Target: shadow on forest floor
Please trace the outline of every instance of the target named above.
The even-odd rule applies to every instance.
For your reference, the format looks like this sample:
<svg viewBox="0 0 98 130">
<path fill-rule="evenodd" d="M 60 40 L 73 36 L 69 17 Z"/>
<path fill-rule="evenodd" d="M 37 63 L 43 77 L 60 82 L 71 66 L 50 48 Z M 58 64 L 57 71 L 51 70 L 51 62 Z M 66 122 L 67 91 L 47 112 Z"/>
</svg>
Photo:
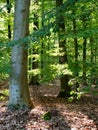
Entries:
<svg viewBox="0 0 98 130">
<path fill-rule="evenodd" d="M 83 97 L 80 101 L 75 101 L 71 103 L 70 103 L 64 98 L 56 98 L 56 96 L 58 93 L 60 89 L 59 86 L 45 85 L 41 85 L 43 86 L 36 86 L 30 87 L 30 90 L 33 103 L 34 101 L 35 108 L 30 111 L 18 111 L 14 112 L 8 111 L 6 105 L 6 101 L 3 102 L 3 106 L 0 109 L 0 130 L 98 130 L 98 96 L 93 96 L 87 95 Z M 51 117 L 49 120 L 47 120 L 43 118 L 45 114 L 45 113 L 49 112 Z M 34 88 L 34 94 L 32 91 Z"/>
<path fill-rule="evenodd" d="M 38 106 L 36 107 L 30 111 L 18 111 L 12 112 L 5 109 L 7 108 L 2 108 L 2 114 L 1 112 L 1 108 L 0 111 L 0 130 L 71 130 L 71 128 L 60 113 L 59 112 L 59 111 L 54 108 L 50 108 Z M 47 120 L 48 119 L 43 119 L 44 114 L 48 111 L 51 115 L 51 119 Z"/>
</svg>

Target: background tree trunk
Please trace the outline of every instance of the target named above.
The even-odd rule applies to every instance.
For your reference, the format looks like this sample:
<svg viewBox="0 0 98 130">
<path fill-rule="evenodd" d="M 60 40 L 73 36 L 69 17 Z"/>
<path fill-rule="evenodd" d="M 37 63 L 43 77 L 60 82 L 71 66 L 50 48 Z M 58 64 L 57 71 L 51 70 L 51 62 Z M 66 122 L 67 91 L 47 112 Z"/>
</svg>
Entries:
<svg viewBox="0 0 98 130">
<path fill-rule="evenodd" d="M 82 73 L 83 79 L 83 84 L 86 85 L 87 85 L 86 80 L 86 61 L 87 57 L 86 54 L 87 48 L 86 50 L 87 44 L 87 39 L 84 35 L 83 40 L 83 75 Z M 87 25 L 87 17 L 89 16 L 83 16 L 83 17 L 82 21 L 84 30 L 88 27 L 86 27 Z"/>
<path fill-rule="evenodd" d="M 74 47 L 75 55 L 74 53 L 75 61 L 75 68 L 74 73 L 75 71 L 74 75 L 76 79 L 75 86 L 76 92 L 77 90 L 77 89 L 79 86 L 77 79 L 79 75 L 79 71 L 78 67 L 79 69 L 78 56 L 79 55 L 78 48 L 79 50 L 78 42 L 78 38 L 76 37 L 72 40 L 74 40 Z M 72 18 L 73 26 L 73 32 L 75 36 L 77 32 L 77 24 L 75 16 L 76 14 L 75 3 L 72 10 L 73 20 Z"/>
<path fill-rule="evenodd" d="M 11 5 L 10 0 L 6 0 L 7 4 L 7 9 L 8 17 L 10 15 L 11 11 Z M 8 38 L 11 39 L 11 29 L 10 18 L 8 18 Z"/>
<path fill-rule="evenodd" d="M 25 49 L 25 45 L 20 45 L 22 43 L 17 44 L 19 45 L 13 45 L 15 46 L 12 48 L 11 65 L 11 71 L 10 86 L 9 99 L 9 103 L 8 105 L 9 109 L 14 109 L 12 108 L 19 109 L 24 109 L 29 108 L 33 106 L 31 101 L 30 98 L 28 85 L 27 80 L 27 50 Z M 16 41 L 23 38 L 29 34 L 29 12 L 30 0 L 23 0 L 25 1 L 20 0 L 16 0 L 15 3 L 15 10 L 14 33 L 14 40 Z"/>
<path fill-rule="evenodd" d="M 65 33 L 65 24 L 63 15 L 61 11 L 57 12 L 57 23 L 59 30 L 57 31 L 59 31 L 58 35 L 59 39 L 59 42 L 60 54 L 64 54 L 60 56 L 59 58 L 59 62 L 62 66 L 63 65 L 68 63 L 67 57 L 66 44 L 66 39 L 62 39 L 61 37 L 63 36 L 61 35 Z M 60 78 L 61 86 L 61 90 L 59 94 L 58 93 L 58 97 L 64 97 L 65 95 L 65 97 L 70 95 L 71 88 L 70 87 L 69 85 L 68 87 L 69 75 L 63 74 L 62 75 Z M 63 4 L 63 0 L 56 0 L 56 7 L 58 7 Z"/>
<path fill-rule="evenodd" d="M 37 75 L 39 74 L 35 75 L 32 76 L 29 84 L 32 85 L 40 85 L 39 80 L 39 76 Z M 34 14 L 34 31 L 38 30 L 39 26 L 38 16 L 37 13 L 37 9 L 36 12 Z M 33 57 L 33 59 L 32 63 L 33 61 L 32 65 L 32 69 L 37 69 L 39 66 L 38 59 L 37 61 L 35 57 Z M 35 48 L 33 50 L 33 55 L 38 55 L 38 50 L 39 49 Z M 36 0 L 34 4 L 34 5 L 38 5 L 38 0 Z"/>
</svg>

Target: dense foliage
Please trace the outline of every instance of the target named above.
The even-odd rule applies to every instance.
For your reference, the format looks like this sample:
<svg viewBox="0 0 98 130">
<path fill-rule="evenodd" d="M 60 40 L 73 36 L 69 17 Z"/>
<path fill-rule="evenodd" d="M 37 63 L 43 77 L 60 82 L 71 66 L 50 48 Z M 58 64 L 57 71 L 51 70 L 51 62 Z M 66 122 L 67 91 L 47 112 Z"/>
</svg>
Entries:
<svg viewBox="0 0 98 130">
<path fill-rule="evenodd" d="M 56 78 L 60 78 L 63 74 L 71 75 L 70 81 L 69 84 L 75 84 L 73 83 L 77 82 L 80 84 L 88 85 L 88 89 L 93 83 L 97 88 L 98 83 L 98 79 L 96 78 L 98 75 L 98 45 L 97 47 L 98 39 L 98 2 L 95 0 L 64 0 L 64 2 L 61 6 L 57 7 L 56 6 L 56 1 L 54 0 L 50 1 L 46 0 L 37 0 L 33 2 L 31 0 L 30 15 L 30 19 L 29 17 L 30 25 L 30 34 L 26 37 L 17 41 L 12 41 L 12 36 L 9 39 L 9 31 L 11 31 L 11 36 L 13 33 L 13 19 L 14 13 L 13 8 L 14 4 L 11 0 L 9 4 L 8 4 L 3 1 L 0 1 L 0 28 L 1 26 L 0 35 L 0 79 L 5 78 L 6 78 L 10 71 L 10 48 L 14 45 L 19 43 L 22 42 L 26 45 L 26 49 L 28 49 L 28 80 L 30 81 L 32 77 L 37 76 L 38 80 L 40 83 L 44 82 L 48 82 Z M 65 24 L 65 32 L 64 32 L 60 35 L 60 39 L 64 40 L 65 38 L 66 40 L 66 44 L 68 63 L 64 64 L 59 64 L 59 57 L 64 54 L 60 52 L 59 43 L 57 17 L 58 19 L 61 15 L 63 16 Z M 9 7 L 11 10 L 10 14 L 8 11 Z M 9 25 L 11 30 L 7 29 Z"/>
</svg>

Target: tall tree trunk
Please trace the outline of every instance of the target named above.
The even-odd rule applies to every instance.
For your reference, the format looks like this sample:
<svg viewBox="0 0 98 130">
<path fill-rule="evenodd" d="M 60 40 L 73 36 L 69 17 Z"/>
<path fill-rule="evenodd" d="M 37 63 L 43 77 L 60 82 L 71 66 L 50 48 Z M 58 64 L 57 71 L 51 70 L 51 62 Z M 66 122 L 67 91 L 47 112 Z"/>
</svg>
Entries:
<svg viewBox="0 0 98 130">
<path fill-rule="evenodd" d="M 90 55 L 91 63 L 91 77 L 92 75 L 93 69 L 94 65 L 93 67 L 94 61 L 94 53 L 93 46 L 94 40 L 92 35 L 90 38 L 90 40 L 91 52 L 91 57 Z"/>
<path fill-rule="evenodd" d="M 93 46 L 94 40 L 92 36 L 91 35 L 90 40 L 91 52 L 91 63 L 92 65 L 94 61 L 93 50 Z"/>
<path fill-rule="evenodd" d="M 86 49 L 87 43 L 87 39 L 84 35 L 83 37 L 83 75 L 82 73 L 83 79 L 83 85 L 84 85 L 88 84 L 86 82 Z M 88 15 L 83 15 L 82 20 L 84 31 L 86 29 L 87 25 L 87 19 Z"/>
<path fill-rule="evenodd" d="M 59 62 L 62 66 L 63 65 L 68 63 L 67 57 L 66 44 L 66 39 L 62 40 L 64 39 L 61 38 L 62 34 L 65 34 L 65 24 L 63 14 L 63 12 L 57 12 L 57 22 L 59 30 L 58 36 L 59 38 L 59 43 L 60 53 L 61 55 L 62 53 L 64 54 L 59 57 Z M 63 97 L 70 96 L 71 87 L 68 85 L 69 77 L 69 75 L 63 74 L 62 75 L 60 78 L 61 86 L 61 90 L 58 95 L 58 97 Z M 63 0 L 56 0 L 56 7 L 58 7 L 63 4 Z"/>
<path fill-rule="evenodd" d="M 87 40 L 84 36 L 83 38 L 83 84 L 86 85 L 86 48 Z"/>
<path fill-rule="evenodd" d="M 7 4 L 7 9 L 8 17 L 10 15 L 11 11 L 11 5 L 10 0 L 6 0 Z M 11 29 L 10 18 L 8 18 L 8 38 L 11 39 Z"/>
<path fill-rule="evenodd" d="M 79 72 L 78 67 L 79 69 L 78 60 L 78 40 L 75 36 L 74 41 L 74 43 L 75 55 L 74 53 L 75 59 L 75 71 L 74 75 L 76 79 L 76 83 L 75 85 L 76 91 L 79 86 L 77 79 L 78 75 L 79 77 Z M 77 25 L 75 17 L 76 11 L 75 6 L 73 6 L 72 12 L 73 18 L 72 23 L 73 21 L 73 31 L 74 35 L 76 35 L 77 31 Z M 75 5 L 75 4 L 74 3 L 74 5 Z"/>
<path fill-rule="evenodd" d="M 27 80 L 27 51 L 29 51 L 25 49 L 25 45 L 20 45 L 21 43 L 17 44 L 19 45 L 14 45 L 12 49 L 11 64 L 11 73 L 10 82 L 9 99 L 9 103 L 8 105 L 9 109 L 27 109 L 33 106 L 30 97 L 29 90 Z M 23 38 L 29 34 L 29 12 L 30 0 L 15 0 L 15 11 L 14 28 L 14 40 L 16 41 Z"/>
<path fill-rule="evenodd" d="M 40 85 L 39 81 L 39 77 L 38 74 L 33 76 L 32 76 L 30 81 L 30 85 Z M 34 31 L 36 31 L 39 27 L 38 17 L 37 13 L 38 12 L 34 13 Z M 38 67 L 38 62 L 34 56 L 33 58 L 33 59 L 32 63 L 33 61 L 32 65 L 32 69 L 37 69 Z M 34 47 L 33 52 L 34 55 L 38 54 L 38 49 L 35 49 Z M 37 0 L 34 2 L 34 6 L 35 4 L 38 5 L 38 0 Z"/>
<path fill-rule="evenodd" d="M 41 78 L 42 80 L 44 75 L 43 73 L 44 63 L 44 58 L 43 60 L 44 54 L 44 38 L 42 36 L 41 42 L 41 46 L 40 59 L 41 59 L 40 63 L 41 75 L 40 74 Z M 42 20 L 41 25 L 43 28 L 44 24 L 44 17 L 43 19 L 44 11 L 44 0 L 42 0 L 41 3 L 41 12 L 42 18 L 41 22 Z"/>
<path fill-rule="evenodd" d="M 95 82 L 93 74 L 94 68 L 94 53 L 93 46 L 94 40 L 92 35 L 89 40 L 90 40 L 90 48 L 91 46 L 90 50 L 91 48 L 90 52 L 91 50 L 90 54 L 91 52 L 90 57 L 91 69 L 90 73 L 91 77 L 91 83 L 94 84 L 95 83 L 94 80 Z"/>
<path fill-rule="evenodd" d="M 86 52 L 87 54 L 87 40 L 86 36 L 83 36 L 83 75 L 82 73 L 83 81 L 83 85 L 87 85 L 86 78 L 86 72 L 87 68 L 86 63 L 87 57 Z M 91 17 L 89 17 L 91 13 L 89 9 L 86 13 L 83 13 L 83 15 L 81 17 L 82 22 L 84 31 L 87 29 L 88 22 L 90 19 L 89 18 Z M 83 6 L 81 11 L 84 11 L 85 7 Z"/>
</svg>

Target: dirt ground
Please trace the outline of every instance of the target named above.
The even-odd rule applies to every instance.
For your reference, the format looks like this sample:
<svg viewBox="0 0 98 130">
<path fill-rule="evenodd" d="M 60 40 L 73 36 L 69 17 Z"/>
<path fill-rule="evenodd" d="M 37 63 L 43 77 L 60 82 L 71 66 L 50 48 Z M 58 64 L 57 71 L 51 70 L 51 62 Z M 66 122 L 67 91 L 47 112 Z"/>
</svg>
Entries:
<svg viewBox="0 0 98 130">
<path fill-rule="evenodd" d="M 36 86 L 30 87 L 30 91 L 32 100 L 35 106 L 35 108 L 31 110 L 19 111 L 11 112 L 13 111 L 7 110 L 7 97 L 5 101 L 1 102 L 0 113 L 0 130 L 98 130 L 98 96 L 85 95 L 80 101 L 75 101 L 71 103 L 70 103 L 64 98 L 58 98 L 56 97 L 59 92 L 60 88 L 59 85 L 47 84 L 49 85 L 45 84 L 41 86 Z M 45 119 L 44 116 L 48 111 L 50 115 L 50 116 L 49 120 Z"/>
</svg>

